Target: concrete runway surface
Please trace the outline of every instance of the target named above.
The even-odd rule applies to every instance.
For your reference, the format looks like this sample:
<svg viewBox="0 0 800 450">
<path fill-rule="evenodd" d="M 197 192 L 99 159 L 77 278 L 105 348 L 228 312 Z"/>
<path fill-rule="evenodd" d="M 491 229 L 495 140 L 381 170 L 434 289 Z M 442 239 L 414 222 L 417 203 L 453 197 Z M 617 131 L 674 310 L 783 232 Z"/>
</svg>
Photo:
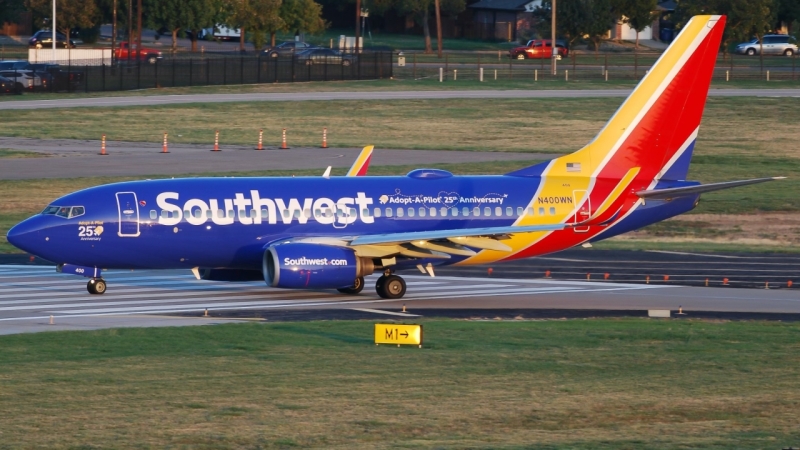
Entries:
<svg viewBox="0 0 800 450">
<path fill-rule="evenodd" d="M 109 271 L 104 274 L 109 286 L 107 293 L 101 296 L 90 295 L 85 290 L 86 278 L 57 274 L 52 266 L 20 265 L 2 265 L 0 269 L 0 335 L 61 329 L 92 329 L 128 326 L 166 326 L 207 324 L 240 318 L 258 317 L 268 311 L 291 321 L 291 312 L 314 311 L 320 319 L 337 317 L 343 310 L 358 313 L 360 317 L 392 319 L 422 317 L 429 311 L 437 316 L 461 316 L 466 311 L 483 311 L 490 316 L 516 311 L 549 310 L 599 310 L 625 312 L 658 309 L 683 310 L 691 315 L 693 311 L 800 314 L 800 296 L 795 289 L 768 290 L 692 287 L 598 281 L 591 282 L 536 278 L 514 278 L 438 276 L 434 278 L 410 272 L 402 274 L 408 283 L 408 292 L 402 300 L 381 299 L 372 288 L 378 275 L 368 276 L 366 289 L 359 295 L 345 295 L 330 291 L 300 291 L 269 288 L 263 282 L 229 283 L 196 280 L 189 271 Z M 206 308 L 216 317 L 199 319 Z M 400 313 L 405 304 L 411 314 Z M 192 317 L 163 317 L 166 315 L 187 315 Z M 52 315 L 54 325 L 48 324 Z"/>
<path fill-rule="evenodd" d="M 265 150 L 258 151 L 251 147 L 220 145 L 221 152 L 211 152 L 212 145 L 184 144 L 169 144 L 169 154 L 161 154 L 161 144 L 156 142 L 150 143 L 107 141 L 108 156 L 99 157 L 100 141 L 16 138 L 0 137 L 0 148 L 46 153 L 55 156 L 43 158 L 3 158 L 0 167 L 0 179 L 65 178 L 99 176 L 172 175 L 177 174 L 239 171 L 320 169 L 320 176 L 326 167 L 349 168 L 360 152 L 361 148 L 313 148 L 301 147 L 282 150 L 274 146 L 265 146 Z M 452 151 L 375 149 L 370 165 L 422 165 L 438 163 L 457 163 L 503 161 L 533 161 L 550 159 L 559 155 L 532 153 Z"/>
<path fill-rule="evenodd" d="M 562 98 L 626 97 L 632 92 L 628 89 L 588 90 L 490 90 L 414 91 L 322 92 L 222 94 L 150 95 L 146 92 L 139 96 L 115 97 L 71 98 L 44 100 L 12 100 L 0 101 L 2 109 L 7 110 L 85 107 L 151 106 L 158 105 L 201 103 L 292 101 L 363 100 L 420 100 L 443 99 Z M 708 92 L 711 97 L 800 97 L 800 89 L 712 89 Z"/>
</svg>

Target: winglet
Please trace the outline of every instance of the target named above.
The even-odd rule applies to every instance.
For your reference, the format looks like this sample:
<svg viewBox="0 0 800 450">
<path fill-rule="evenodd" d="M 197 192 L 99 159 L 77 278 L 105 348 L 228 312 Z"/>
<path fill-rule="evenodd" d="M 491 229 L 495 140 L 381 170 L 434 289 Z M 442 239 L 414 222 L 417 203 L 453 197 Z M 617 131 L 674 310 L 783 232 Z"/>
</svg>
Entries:
<svg viewBox="0 0 800 450">
<path fill-rule="evenodd" d="M 368 170 L 371 157 L 374 146 L 370 145 L 363 148 L 361 152 L 351 167 L 346 176 L 350 177 L 361 176 L 365 176 Z"/>
<path fill-rule="evenodd" d="M 330 177 L 332 166 L 328 166 L 324 173 L 323 173 L 322 177 L 326 179 L 329 179 Z"/>
</svg>

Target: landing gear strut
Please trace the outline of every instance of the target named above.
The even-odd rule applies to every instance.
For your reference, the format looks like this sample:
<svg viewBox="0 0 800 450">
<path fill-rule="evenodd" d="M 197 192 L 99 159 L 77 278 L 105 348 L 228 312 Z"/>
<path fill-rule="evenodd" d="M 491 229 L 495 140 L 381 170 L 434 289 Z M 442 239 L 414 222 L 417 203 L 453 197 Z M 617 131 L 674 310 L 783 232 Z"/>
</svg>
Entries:
<svg viewBox="0 0 800 450">
<path fill-rule="evenodd" d="M 92 278 L 87 284 L 87 291 L 91 294 L 96 295 L 105 294 L 107 287 L 106 281 L 101 278 Z"/>
<path fill-rule="evenodd" d="M 398 299 L 403 297 L 406 292 L 406 283 L 401 277 L 387 272 L 376 281 L 376 291 L 380 297 L 388 299 Z"/>
<path fill-rule="evenodd" d="M 338 288 L 337 290 L 342 293 L 347 294 L 352 294 L 352 295 L 360 293 L 363 289 L 365 283 L 364 276 L 356 278 L 352 287 L 344 288 Z"/>
</svg>

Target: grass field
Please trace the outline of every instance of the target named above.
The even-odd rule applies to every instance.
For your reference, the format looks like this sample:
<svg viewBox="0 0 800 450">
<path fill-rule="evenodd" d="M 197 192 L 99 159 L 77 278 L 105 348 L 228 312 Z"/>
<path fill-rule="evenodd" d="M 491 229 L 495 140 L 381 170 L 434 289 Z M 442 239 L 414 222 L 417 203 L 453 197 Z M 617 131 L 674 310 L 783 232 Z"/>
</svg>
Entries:
<svg viewBox="0 0 800 450">
<path fill-rule="evenodd" d="M 424 320 L 424 349 L 372 345 L 372 322 L 354 321 L 228 325 L 198 327 L 43 333 L 0 337 L 0 378 L 3 382 L 0 448 L 482 448 L 669 449 L 782 448 L 800 445 L 800 428 L 795 414 L 800 403 L 799 353 L 800 327 L 795 323 L 672 321 L 617 319 L 526 321 L 492 321 Z"/>
</svg>

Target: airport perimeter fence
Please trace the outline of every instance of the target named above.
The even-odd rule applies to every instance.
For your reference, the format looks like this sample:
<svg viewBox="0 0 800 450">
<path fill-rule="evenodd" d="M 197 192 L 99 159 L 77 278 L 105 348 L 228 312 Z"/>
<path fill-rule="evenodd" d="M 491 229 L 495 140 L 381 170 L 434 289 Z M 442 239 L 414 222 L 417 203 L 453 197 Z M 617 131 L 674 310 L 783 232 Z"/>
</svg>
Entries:
<svg viewBox="0 0 800 450">
<path fill-rule="evenodd" d="M 620 81 L 641 79 L 655 63 L 661 54 L 656 52 L 596 53 L 592 52 L 582 53 L 574 52 L 558 61 L 556 75 L 551 75 L 550 59 L 511 59 L 507 52 L 457 53 L 446 54 L 440 59 L 435 55 L 405 52 L 402 56 L 405 60 L 395 68 L 394 77 L 401 79 L 438 79 L 441 68 L 444 81 L 479 81 L 482 68 L 484 81 L 502 80 L 559 81 Z M 713 78 L 717 81 L 771 81 L 800 82 L 800 59 L 797 55 L 789 56 L 755 56 L 720 54 L 717 60 Z"/>
<path fill-rule="evenodd" d="M 227 85 L 319 81 L 360 80 L 391 78 L 393 74 L 393 55 L 388 52 L 364 52 L 359 54 L 310 60 L 300 59 L 295 54 L 273 58 L 265 56 L 239 55 L 235 56 L 206 54 L 201 57 L 168 57 L 153 64 L 143 61 L 130 61 L 120 60 L 111 65 L 99 64 L 95 61 L 70 61 L 60 65 L 61 70 L 73 75 L 71 83 L 61 89 L 71 92 L 98 92 L 134 90 L 152 88 Z"/>
</svg>

